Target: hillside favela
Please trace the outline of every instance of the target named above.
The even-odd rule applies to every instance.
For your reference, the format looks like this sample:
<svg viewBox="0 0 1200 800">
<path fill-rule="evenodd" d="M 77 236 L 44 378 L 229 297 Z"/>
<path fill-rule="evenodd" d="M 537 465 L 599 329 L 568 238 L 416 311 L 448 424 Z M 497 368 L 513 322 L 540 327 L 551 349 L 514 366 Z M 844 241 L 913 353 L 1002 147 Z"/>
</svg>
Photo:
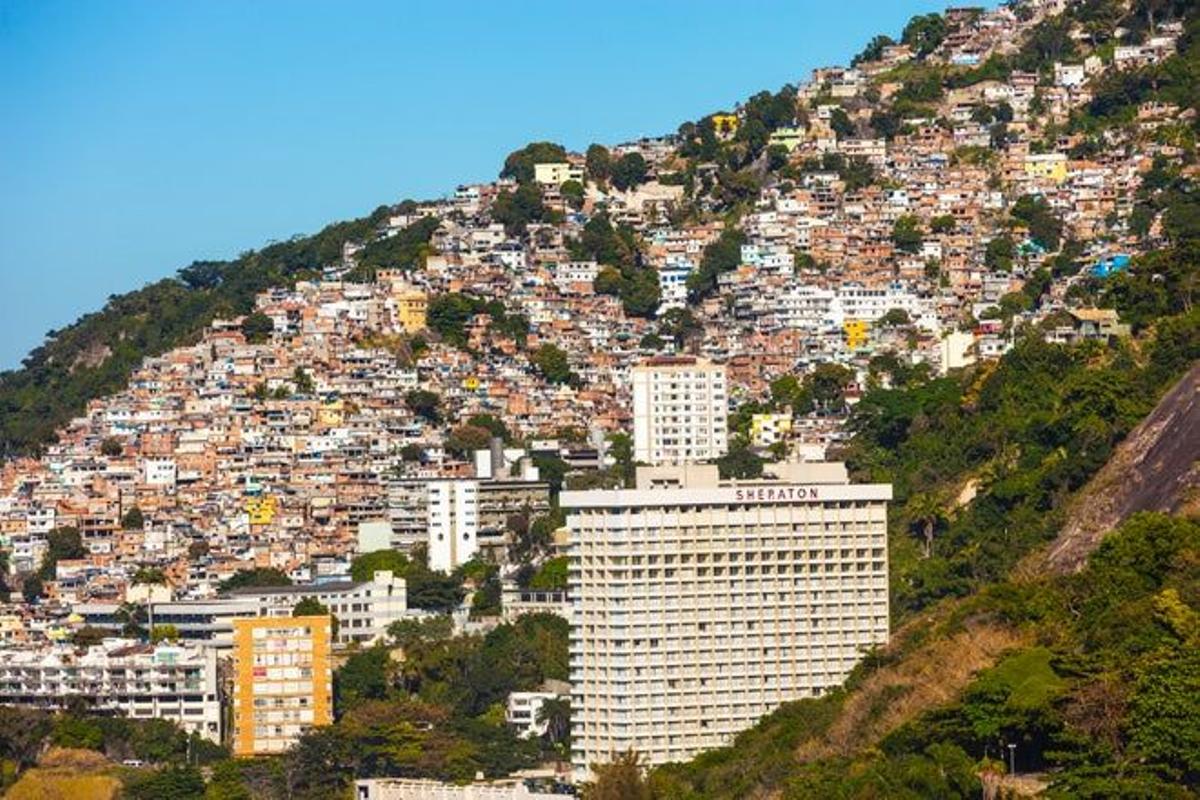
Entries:
<svg viewBox="0 0 1200 800">
<path fill-rule="evenodd" d="M 530 131 L 486 181 L 447 187 L 437 199 L 395 199 L 366 215 L 156 279 L 51 332 L 0 384 L 0 785 L 8 798 L 355 800 L 790 800 L 834 798 L 1192 798 L 1200 795 L 1200 5 L 1189 0 L 1018 0 L 921 14 L 824 66 L 649 138 L 569 148 Z"/>
</svg>

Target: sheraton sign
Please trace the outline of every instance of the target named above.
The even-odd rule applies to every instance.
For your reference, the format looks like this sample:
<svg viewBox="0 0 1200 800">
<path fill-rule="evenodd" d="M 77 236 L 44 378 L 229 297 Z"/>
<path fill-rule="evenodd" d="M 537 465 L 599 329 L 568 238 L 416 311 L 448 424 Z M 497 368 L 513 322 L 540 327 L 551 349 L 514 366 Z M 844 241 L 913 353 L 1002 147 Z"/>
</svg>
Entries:
<svg viewBox="0 0 1200 800">
<path fill-rule="evenodd" d="M 819 500 L 818 487 L 794 486 L 781 486 L 777 487 L 765 486 L 735 488 L 735 500 L 739 502 L 763 502 L 793 500 Z"/>
<path fill-rule="evenodd" d="M 764 484 L 702 488 L 655 488 L 651 489 L 564 491 L 561 495 L 561 506 L 570 509 L 601 508 L 610 509 L 633 508 L 650 508 L 667 509 L 683 507 L 732 505 L 824 503 L 848 501 L 885 502 L 892 499 L 892 486 L 885 484 Z"/>
</svg>

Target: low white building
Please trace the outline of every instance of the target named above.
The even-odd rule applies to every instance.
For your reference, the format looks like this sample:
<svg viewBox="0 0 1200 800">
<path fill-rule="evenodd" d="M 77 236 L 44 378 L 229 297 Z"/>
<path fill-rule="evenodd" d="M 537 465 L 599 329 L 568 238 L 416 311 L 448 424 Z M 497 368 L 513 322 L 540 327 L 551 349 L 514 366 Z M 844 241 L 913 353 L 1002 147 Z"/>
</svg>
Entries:
<svg viewBox="0 0 1200 800">
<path fill-rule="evenodd" d="M 355 781 L 355 800 L 579 800 L 575 794 L 539 792 L 531 789 L 522 782 L 515 780 L 499 782 L 462 785 L 448 784 L 430 780 L 399 778 L 374 778 Z"/>
<path fill-rule="evenodd" d="M 507 698 L 506 723 L 514 729 L 521 738 L 532 738 L 544 736 L 549 725 L 540 720 L 542 706 L 548 701 L 569 698 L 569 694 L 546 692 L 511 692 Z"/>
<path fill-rule="evenodd" d="M 391 624 L 407 615 L 406 582 L 389 571 L 376 571 L 371 581 L 357 582 L 345 580 L 277 587 L 248 587 L 214 599 L 155 602 L 147 607 L 147 624 L 174 626 L 183 639 L 203 643 L 212 648 L 225 649 L 232 647 L 234 620 L 240 618 L 290 616 L 296 604 L 306 597 L 312 597 L 327 607 L 338 620 L 338 630 L 333 643 L 343 645 L 354 643 L 371 644 L 383 637 Z M 118 603 L 86 603 L 77 605 L 72 609 L 87 625 L 118 632 L 124 623 Z"/>
<path fill-rule="evenodd" d="M 48 709 L 62 709 L 71 701 L 83 700 L 97 713 L 113 713 L 133 718 L 162 718 L 178 723 L 183 729 L 214 742 L 221 741 L 221 705 L 218 694 L 217 654 L 214 650 L 193 645 L 162 644 L 152 645 L 114 638 L 83 650 L 63 643 L 32 648 L 0 648 L 0 704 Z"/>
</svg>

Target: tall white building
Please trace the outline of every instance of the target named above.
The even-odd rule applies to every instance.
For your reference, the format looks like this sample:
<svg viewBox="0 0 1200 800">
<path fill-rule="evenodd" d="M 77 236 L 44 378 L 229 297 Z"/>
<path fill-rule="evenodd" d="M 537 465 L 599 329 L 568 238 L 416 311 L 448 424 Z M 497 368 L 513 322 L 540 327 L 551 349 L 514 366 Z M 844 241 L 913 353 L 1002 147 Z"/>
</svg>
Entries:
<svg viewBox="0 0 1200 800">
<path fill-rule="evenodd" d="M 64 708 L 71 700 L 84 700 L 98 713 L 113 713 L 134 718 L 163 718 L 178 723 L 183 729 L 214 742 L 221 741 L 221 703 L 218 694 L 217 652 L 192 645 L 142 644 L 131 640 L 113 638 L 81 651 L 70 645 L 54 644 L 31 648 L 0 648 L 0 700 L 1 704 L 53 709 Z"/>
<path fill-rule="evenodd" d="M 683 464 L 714 459 L 724 455 L 727 449 L 727 425 L 728 403 L 725 367 L 700 358 L 685 356 L 665 356 L 652 358 L 632 368 L 632 386 L 634 429 L 634 461 L 655 465 Z"/>
<path fill-rule="evenodd" d="M 818 695 L 841 684 L 866 650 L 888 640 L 886 511 L 891 485 L 851 485 L 841 463 L 769 465 L 767 479 L 734 483 L 719 481 L 714 465 L 639 469 L 637 490 L 563 492 L 560 502 L 569 512 L 565 545 L 570 560 L 572 724 L 572 760 L 578 778 L 586 779 L 590 766 L 632 749 L 652 765 L 689 759 L 704 751 L 723 746 L 784 702 Z"/>
<path fill-rule="evenodd" d="M 430 568 L 447 572 L 472 559 L 478 550 L 479 514 L 479 482 L 471 480 L 438 480 L 428 482 L 428 560 Z"/>
</svg>

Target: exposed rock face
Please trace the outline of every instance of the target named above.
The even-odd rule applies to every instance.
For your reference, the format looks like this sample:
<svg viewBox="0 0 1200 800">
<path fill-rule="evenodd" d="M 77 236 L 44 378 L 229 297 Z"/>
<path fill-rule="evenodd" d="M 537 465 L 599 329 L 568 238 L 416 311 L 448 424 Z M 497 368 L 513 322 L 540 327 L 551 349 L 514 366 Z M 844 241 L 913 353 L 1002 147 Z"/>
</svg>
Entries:
<svg viewBox="0 0 1200 800">
<path fill-rule="evenodd" d="M 1200 497 L 1200 363 L 1196 363 L 1119 446 L 1109 461 L 1076 498 L 1061 532 L 1049 549 L 1028 561 L 1025 568 L 1039 572 L 1069 573 L 1079 571 L 1105 535 L 1132 514 L 1141 511 L 1175 513 L 1193 510 Z"/>
</svg>

